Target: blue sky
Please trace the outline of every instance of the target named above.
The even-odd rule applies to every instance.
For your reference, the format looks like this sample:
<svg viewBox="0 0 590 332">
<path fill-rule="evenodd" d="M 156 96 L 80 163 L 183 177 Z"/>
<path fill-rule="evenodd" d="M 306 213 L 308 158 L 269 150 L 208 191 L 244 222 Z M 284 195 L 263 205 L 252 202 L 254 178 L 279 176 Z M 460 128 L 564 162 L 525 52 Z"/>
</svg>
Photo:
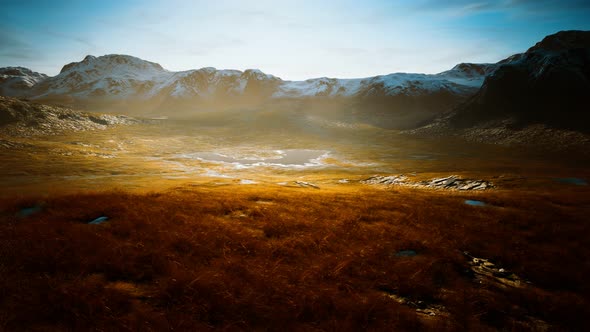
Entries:
<svg viewBox="0 0 590 332">
<path fill-rule="evenodd" d="M 85 55 L 128 54 L 159 63 L 168 70 L 184 70 L 205 67 L 240 69 L 257 68 L 285 79 L 303 79 L 315 77 L 364 77 L 395 72 L 413 72 L 434 73 L 446 70 L 460 62 L 495 62 L 512 54 L 524 51 L 546 35 L 562 30 L 590 30 L 590 0 L 509 0 L 503 1 L 423 0 L 405 1 L 383 0 L 314 0 L 281 1 L 259 0 L 254 1 L 222 0 L 213 1 L 189 0 L 100 0 L 45 0 L 0 0 L 0 67 L 21 65 L 51 75 L 56 75 L 64 64 L 82 60 Z"/>
</svg>

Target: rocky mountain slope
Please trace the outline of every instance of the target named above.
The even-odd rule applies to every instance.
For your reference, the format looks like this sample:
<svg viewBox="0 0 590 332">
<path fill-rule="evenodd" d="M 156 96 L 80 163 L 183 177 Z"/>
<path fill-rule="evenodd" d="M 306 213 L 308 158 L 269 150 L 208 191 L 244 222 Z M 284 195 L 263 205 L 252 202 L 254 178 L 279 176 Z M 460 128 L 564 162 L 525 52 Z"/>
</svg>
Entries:
<svg viewBox="0 0 590 332">
<path fill-rule="evenodd" d="M 303 81 L 287 81 L 252 68 L 243 72 L 238 70 L 218 70 L 210 67 L 179 72 L 166 71 L 158 64 L 127 55 L 117 55 L 113 54 L 98 57 L 88 55 L 84 60 L 65 65 L 56 77 L 48 77 L 20 67 L 19 76 L 30 80 L 30 84 L 17 92 L 39 99 L 55 96 L 68 96 L 80 99 L 91 99 L 97 97 L 113 99 L 126 99 L 130 98 L 149 99 L 159 95 L 165 95 L 178 98 L 209 98 L 258 94 L 273 98 L 338 97 L 370 96 L 417 95 L 446 91 L 453 94 L 464 95 L 471 93 L 482 84 L 485 75 L 493 69 L 494 64 L 460 64 L 450 70 L 435 75 L 398 73 L 367 78 L 353 79 L 315 78 Z M 11 91 L 6 90 L 3 95 L 10 95 Z M 0 72 L 9 70 L 12 68 L 3 68 Z"/>
<path fill-rule="evenodd" d="M 513 56 L 499 63 L 497 69 L 487 76 L 480 90 L 472 97 L 449 113 L 442 116 L 426 126 L 412 132 L 427 134 L 454 134 L 463 136 L 473 140 L 506 143 L 531 143 L 555 140 L 557 145 L 588 141 L 583 135 L 590 132 L 590 31 L 563 31 L 558 33 L 548 36 L 524 53 Z"/>
<path fill-rule="evenodd" d="M 25 96 L 30 94 L 34 85 L 48 78 L 47 75 L 34 72 L 29 69 L 22 67 L 7 67 L 3 68 L 0 68 L 0 95 L 7 96 Z"/>
<path fill-rule="evenodd" d="M 64 104 L 93 110 L 140 115 L 189 116 L 197 112 L 231 108 L 241 110 L 266 108 L 289 111 L 302 116 L 310 115 L 351 123 L 366 123 L 386 128 L 411 129 L 430 123 L 418 132 L 446 132 L 461 133 L 479 140 L 506 140 L 512 133 L 534 124 L 538 128 L 588 132 L 590 115 L 587 110 L 590 91 L 590 32 L 578 31 L 564 31 L 547 37 L 524 53 L 514 55 L 495 64 L 460 64 L 449 70 L 435 75 L 399 73 L 358 79 L 317 78 L 301 81 L 287 81 L 255 69 L 242 71 L 207 68 L 178 72 L 168 71 L 156 63 L 125 55 L 87 56 L 83 61 L 66 64 L 58 75 L 50 77 L 22 68 L 5 68 L 0 70 L 0 92 L 4 95 L 26 97 L 40 102 Z"/>
<path fill-rule="evenodd" d="M 302 108 L 308 108 L 310 101 L 330 100 L 345 101 L 336 107 L 347 110 L 347 115 L 365 119 L 379 124 L 388 123 L 410 127 L 435 115 L 455 105 L 477 91 L 487 74 L 495 68 L 495 64 L 460 64 L 450 70 L 435 75 L 399 73 L 366 78 L 352 79 L 316 78 L 303 81 L 287 81 L 255 69 L 244 70 L 218 70 L 214 68 L 204 68 L 179 72 L 168 71 L 158 64 L 127 55 L 107 55 L 99 57 L 87 56 L 81 61 L 65 65 L 59 74 L 53 77 L 48 77 L 23 69 L 21 77 L 31 83 L 18 89 L 8 88 L 8 83 L 1 83 L 3 96 L 21 96 L 47 103 L 56 103 L 103 111 L 112 111 L 144 115 L 165 113 L 169 116 L 225 107 L 240 108 L 253 107 L 285 100 L 306 103 Z"/>
<path fill-rule="evenodd" d="M 105 129 L 110 126 L 137 123 L 138 120 L 133 119 L 126 116 L 117 115 L 96 114 L 78 111 L 62 107 L 39 104 L 25 101 L 14 98 L 0 96 L 0 136 L 25 136 L 48 135 L 58 134 L 69 131 L 80 131 L 96 129 Z"/>
</svg>

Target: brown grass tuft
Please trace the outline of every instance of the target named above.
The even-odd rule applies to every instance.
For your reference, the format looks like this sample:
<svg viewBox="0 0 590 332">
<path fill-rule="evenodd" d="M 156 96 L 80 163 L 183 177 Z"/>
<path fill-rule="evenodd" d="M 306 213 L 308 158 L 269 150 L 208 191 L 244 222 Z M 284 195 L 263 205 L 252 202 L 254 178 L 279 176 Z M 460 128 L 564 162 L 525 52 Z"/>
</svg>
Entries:
<svg viewBox="0 0 590 332">
<path fill-rule="evenodd" d="M 0 203 L 0 330 L 149 330 L 353 330 L 541 330 L 547 326 L 559 330 L 578 330 L 586 326 L 590 311 L 588 248 L 590 200 L 587 189 L 535 193 L 503 191 L 475 194 L 494 207 L 471 207 L 463 204 L 472 194 L 405 189 L 397 190 L 348 189 L 339 191 L 232 187 L 211 189 L 201 188 L 146 194 L 129 194 L 124 192 L 86 193 L 37 199 L 7 199 Z M 519 288 L 478 281 L 462 251 L 488 259 L 531 282 Z M 42 211 L 27 217 L 16 217 L 19 209 L 43 202 Z M 419 313 L 416 309 L 432 307 L 443 308 L 436 316 Z M 100 226 L 85 223 L 104 214 L 110 219 Z M 407 257 L 396 255 L 400 250 L 414 250 L 418 255 Z M 405 305 L 393 298 L 407 299 Z"/>
</svg>

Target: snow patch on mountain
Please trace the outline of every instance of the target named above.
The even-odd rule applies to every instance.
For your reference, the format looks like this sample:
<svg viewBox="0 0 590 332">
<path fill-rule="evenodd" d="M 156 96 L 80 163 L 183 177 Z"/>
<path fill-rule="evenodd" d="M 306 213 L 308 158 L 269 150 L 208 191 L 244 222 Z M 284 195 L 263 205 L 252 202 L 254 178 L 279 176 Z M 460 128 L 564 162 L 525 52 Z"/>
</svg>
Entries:
<svg viewBox="0 0 590 332">
<path fill-rule="evenodd" d="M 397 95 L 401 94 L 415 96 L 427 93 L 434 93 L 442 91 L 447 91 L 457 94 L 466 94 L 481 86 L 486 76 L 490 74 L 495 68 L 496 64 L 459 64 L 452 69 L 438 74 L 395 73 L 367 78 L 348 79 L 320 78 L 303 81 L 285 81 L 273 96 L 278 97 L 310 97 L 319 96 L 342 97 L 380 95 Z"/>
<path fill-rule="evenodd" d="M 35 88 L 38 98 L 54 95 L 68 95 L 78 97 L 114 97 L 125 98 L 145 94 L 150 91 L 154 84 L 174 74 L 164 69 L 158 64 L 130 56 L 113 54 L 98 57 L 90 56 L 85 57 L 83 61 L 68 64 L 64 66 L 59 74 L 44 81 Z"/>
<path fill-rule="evenodd" d="M 238 70 L 220 70 L 211 67 L 177 72 L 168 71 L 158 64 L 127 55 L 112 54 L 96 57 L 89 55 L 79 62 L 75 62 L 65 65 L 57 76 L 47 78 L 47 76 L 20 75 L 32 97 L 42 99 L 57 96 L 66 96 L 83 100 L 96 98 L 111 99 L 147 100 L 157 97 L 182 99 L 201 98 L 221 98 L 246 95 L 258 95 L 275 98 L 338 97 L 360 97 L 401 95 L 416 96 L 441 92 L 446 92 L 457 95 L 468 95 L 481 86 L 484 79 L 495 67 L 491 64 L 461 64 L 450 70 L 437 74 L 396 73 L 374 77 L 353 79 L 317 78 L 300 81 L 285 81 L 273 75 L 267 74 L 258 69 Z"/>
<path fill-rule="evenodd" d="M 14 96 L 18 97 L 27 96 L 31 88 L 38 83 L 48 78 L 47 75 L 35 72 L 27 68 L 21 67 L 6 67 L 4 68 L 0 68 L 0 94 L 4 96 Z"/>
<path fill-rule="evenodd" d="M 475 88 L 481 87 L 484 81 L 486 76 L 490 75 L 499 66 L 496 64 L 483 64 L 461 63 L 450 69 L 452 70 L 445 71 L 436 75 L 451 82 L 461 85 L 469 86 Z"/>
</svg>

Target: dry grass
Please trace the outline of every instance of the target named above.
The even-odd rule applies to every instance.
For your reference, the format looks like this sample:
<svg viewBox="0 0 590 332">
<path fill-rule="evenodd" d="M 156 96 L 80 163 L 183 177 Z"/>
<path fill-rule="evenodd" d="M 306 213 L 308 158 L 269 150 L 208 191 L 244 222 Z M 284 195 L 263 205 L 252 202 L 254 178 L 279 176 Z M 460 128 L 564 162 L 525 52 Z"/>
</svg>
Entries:
<svg viewBox="0 0 590 332">
<path fill-rule="evenodd" d="M 351 187 L 345 190 L 315 190 L 233 186 L 216 188 L 180 188 L 162 193 L 132 194 L 123 192 L 89 193 L 33 199 L 8 199 L 0 203 L 0 331 L 119 330 L 323 330 L 332 331 L 355 330 L 533 330 L 551 326 L 557 330 L 582 330 L 590 316 L 589 245 L 590 190 L 581 187 L 541 193 L 506 191 L 472 194 L 405 189 L 386 190 Z M 476 282 L 463 251 L 491 260 L 531 282 L 531 286 L 512 288 Z M 446 313 L 432 317 L 416 313 L 415 308 L 393 301 L 387 294 L 395 294 L 417 302 L 444 306 Z M 18 210 L 42 201 L 42 211 L 29 217 L 16 217 Z M 469 207 L 462 200 L 475 197 L 490 203 L 495 207 Z M 100 215 L 110 216 L 110 221 L 100 225 L 85 224 Z M 416 250 L 417 257 L 397 257 L 399 250 Z"/>
</svg>

